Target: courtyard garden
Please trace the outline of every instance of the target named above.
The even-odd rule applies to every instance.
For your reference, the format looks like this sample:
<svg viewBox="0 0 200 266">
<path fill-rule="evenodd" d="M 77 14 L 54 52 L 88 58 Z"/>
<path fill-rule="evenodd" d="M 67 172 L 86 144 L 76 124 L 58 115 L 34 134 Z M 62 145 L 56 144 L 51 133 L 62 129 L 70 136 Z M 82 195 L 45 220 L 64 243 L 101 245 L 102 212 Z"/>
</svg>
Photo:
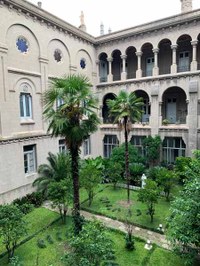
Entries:
<svg viewBox="0 0 200 266">
<path fill-rule="evenodd" d="M 98 157 L 81 160 L 79 155 L 82 144 L 97 128 L 100 121 L 95 111 L 97 102 L 90 90 L 91 86 L 87 77 L 72 75 L 63 79 L 56 78 L 52 79 L 51 89 L 44 92 L 44 115 L 49 123 L 48 131 L 53 137 L 64 137 L 68 151 L 56 154 L 48 153 L 47 163 L 38 166 L 38 177 L 32 184 L 38 191 L 15 200 L 12 204 L 0 205 L 0 265 L 21 266 L 60 266 L 64 265 L 77 266 L 168 266 L 199 265 L 200 239 L 200 193 L 200 151 L 194 151 L 194 158 L 188 158 L 178 157 L 173 165 L 160 161 L 161 140 L 159 136 L 151 136 L 145 137 L 142 143 L 142 147 L 134 147 L 128 137 L 133 123 L 141 118 L 143 102 L 133 93 L 129 94 L 122 90 L 116 98 L 107 102 L 110 117 L 124 133 L 124 144 L 114 147 L 107 158 Z M 150 235 L 157 232 L 160 237 L 164 233 L 170 243 L 169 250 L 164 249 L 149 241 L 133 234 L 133 226 L 147 229 Z M 97 219 L 88 221 L 80 214 L 83 209 L 89 213 L 97 214 L 123 222 L 125 230 L 107 228 Z M 45 201 L 49 202 L 50 209 L 42 207 Z M 58 99 L 62 101 L 58 107 L 57 103 Z"/>
<path fill-rule="evenodd" d="M 46 266 L 52 265 L 53 266 L 58 266 L 67 265 L 64 260 L 64 257 L 69 248 L 68 244 L 72 231 L 72 219 L 68 216 L 65 225 L 59 218 L 59 214 L 41 207 L 34 210 L 25 216 L 25 219 L 28 225 L 27 235 L 20 240 L 24 242 L 16 250 L 14 259 L 16 258 L 15 264 L 8 264 L 7 254 L 0 259 L 0 265 L 28 265 L 33 266 L 37 265 Z M 124 245 L 125 241 L 125 234 L 115 230 L 108 230 L 107 233 L 109 237 L 113 242 L 113 248 L 115 257 L 114 262 L 118 265 L 124 266 L 157 265 L 170 265 L 182 266 L 183 262 L 181 258 L 171 252 L 154 245 L 151 251 L 144 249 L 145 241 L 138 239 L 135 240 L 135 250 L 131 251 L 126 250 Z M 5 247 L 1 243 L 0 248 L 1 254 L 5 251 Z"/>
</svg>

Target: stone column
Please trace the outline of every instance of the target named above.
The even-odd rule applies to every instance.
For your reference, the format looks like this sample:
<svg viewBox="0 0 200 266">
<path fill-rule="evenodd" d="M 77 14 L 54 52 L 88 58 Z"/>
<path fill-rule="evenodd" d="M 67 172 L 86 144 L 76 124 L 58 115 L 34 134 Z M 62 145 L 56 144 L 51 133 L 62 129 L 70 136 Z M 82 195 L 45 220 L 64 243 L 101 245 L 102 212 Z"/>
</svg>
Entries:
<svg viewBox="0 0 200 266">
<path fill-rule="evenodd" d="M 42 56 L 39 58 L 41 73 L 40 85 L 41 83 L 40 93 L 42 93 L 48 89 L 48 62 L 49 62 L 48 58 Z M 46 122 L 43 119 L 42 122 L 43 129 L 46 133 L 47 129 L 47 125 L 48 126 Z"/>
<path fill-rule="evenodd" d="M 198 121 L 198 96 L 199 84 L 198 80 L 188 80 L 189 92 L 188 112 L 187 121 L 187 125 L 189 129 L 188 135 L 189 133 L 188 140 L 188 148 L 187 146 L 188 154 L 185 155 L 187 156 L 192 156 L 192 150 L 198 149 L 197 148 L 197 139 Z"/>
<path fill-rule="evenodd" d="M 196 71 L 197 69 L 197 46 L 198 42 L 196 39 L 195 41 L 191 41 L 191 44 L 193 48 L 192 59 L 191 65 L 190 66 L 190 70 L 192 71 Z"/>
<path fill-rule="evenodd" d="M 112 82 L 113 81 L 112 68 L 112 64 L 113 58 L 111 57 L 109 58 L 107 58 L 108 64 L 109 62 L 108 69 L 108 82 Z"/>
<path fill-rule="evenodd" d="M 188 142 L 188 146 L 187 148 L 188 152 L 187 156 L 192 156 L 192 150 L 197 149 L 197 137 L 198 119 L 198 92 L 199 82 L 196 80 L 191 80 L 193 81 L 188 81 L 189 83 L 189 97 L 188 110 L 187 123 L 189 130 Z"/>
<path fill-rule="evenodd" d="M 153 72 L 153 76 L 155 76 L 159 75 L 158 59 L 159 48 L 155 48 L 154 50 L 153 48 L 154 58 L 154 63 Z"/>
<path fill-rule="evenodd" d="M 100 61 L 98 60 L 94 61 L 96 62 L 96 67 L 97 79 L 97 83 L 101 82 L 100 71 L 99 66 L 100 68 L 100 63 L 99 65 Z"/>
<path fill-rule="evenodd" d="M 171 70 L 171 74 L 173 74 L 177 73 L 177 68 L 176 57 L 177 45 L 171 45 L 172 53 L 172 61 Z"/>
<path fill-rule="evenodd" d="M 4 101 L 6 102 L 8 95 L 7 96 L 8 90 L 8 76 L 7 63 L 7 59 L 8 47 L 7 49 L 6 45 L 0 44 L 0 72 L 2 76 L 1 75 L 0 82 L 0 98 L 2 99 L 2 103 Z"/>
<path fill-rule="evenodd" d="M 159 85 L 157 84 L 151 88 L 151 112 L 150 117 L 151 135 L 153 136 L 158 135 L 159 129 L 159 105 L 158 101 L 159 89 Z"/>
<path fill-rule="evenodd" d="M 126 67 L 126 61 L 127 55 L 121 55 L 122 63 L 122 67 L 121 80 L 126 80 L 127 76 Z"/>
<path fill-rule="evenodd" d="M 136 78 L 141 78 L 142 76 L 141 62 L 141 58 L 143 53 L 140 51 L 139 51 L 135 53 L 137 57 L 138 61 L 138 65 L 136 73 Z"/>
</svg>

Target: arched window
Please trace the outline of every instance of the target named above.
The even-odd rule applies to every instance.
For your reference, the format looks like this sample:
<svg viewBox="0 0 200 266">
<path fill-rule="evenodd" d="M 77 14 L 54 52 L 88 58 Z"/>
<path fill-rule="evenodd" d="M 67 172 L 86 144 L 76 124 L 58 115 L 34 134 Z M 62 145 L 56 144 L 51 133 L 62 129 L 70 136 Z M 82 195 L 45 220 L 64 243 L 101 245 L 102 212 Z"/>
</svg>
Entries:
<svg viewBox="0 0 200 266">
<path fill-rule="evenodd" d="M 165 138 L 163 142 L 163 158 L 164 162 L 168 163 L 170 164 L 175 162 L 176 158 L 181 156 L 185 157 L 185 154 L 186 146 L 182 138 L 180 137 L 165 137 Z"/>
<path fill-rule="evenodd" d="M 20 93 L 20 117 L 23 118 L 32 118 L 32 98 L 30 94 L 28 93 Z"/>
<path fill-rule="evenodd" d="M 104 150 L 104 156 L 105 158 L 109 158 L 112 152 L 113 148 L 117 147 L 118 145 L 119 147 L 119 142 L 117 136 L 118 135 L 105 135 L 103 140 Z"/>
</svg>

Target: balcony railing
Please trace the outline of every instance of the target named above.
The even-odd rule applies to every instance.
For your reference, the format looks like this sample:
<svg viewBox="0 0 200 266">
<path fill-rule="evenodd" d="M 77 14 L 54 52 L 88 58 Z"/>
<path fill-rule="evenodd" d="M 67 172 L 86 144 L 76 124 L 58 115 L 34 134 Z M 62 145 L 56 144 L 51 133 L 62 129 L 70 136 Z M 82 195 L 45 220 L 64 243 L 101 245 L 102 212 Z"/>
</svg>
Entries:
<svg viewBox="0 0 200 266">
<path fill-rule="evenodd" d="M 189 65 L 185 65 L 187 66 L 178 66 L 178 72 L 186 72 L 190 70 L 190 69 Z"/>
<path fill-rule="evenodd" d="M 100 77 L 100 83 L 105 82 L 107 82 L 107 77 Z"/>
</svg>

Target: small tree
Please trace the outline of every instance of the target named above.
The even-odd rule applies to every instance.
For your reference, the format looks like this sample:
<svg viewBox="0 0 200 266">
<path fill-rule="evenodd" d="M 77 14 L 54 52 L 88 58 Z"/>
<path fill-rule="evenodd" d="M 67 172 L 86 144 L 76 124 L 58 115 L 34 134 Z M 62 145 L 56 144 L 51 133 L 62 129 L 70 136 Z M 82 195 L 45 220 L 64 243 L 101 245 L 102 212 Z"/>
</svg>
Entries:
<svg viewBox="0 0 200 266">
<path fill-rule="evenodd" d="M 130 164 L 130 166 L 131 180 L 131 184 L 135 185 L 140 186 L 141 182 L 141 177 L 145 170 L 145 168 L 144 164 L 140 163 L 134 163 Z"/>
<path fill-rule="evenodd" d="M 85 160 L 81 168 L 80 173 L 80 181 L 81 187 L 85 188 L 85 189 L 87 192 L 89 200 L 89 206 L 91 206 L 94 196 L 95 188 L 98 186 L 102 179 L 101 174 L 101 169 L 98 169 L 95 159 L 89 159 Z"/>
<path fill-rule="evenodd" d="M 151 220 L 151 224 L 153 222 L 153 218 L 155 213 L 155 204 L 157 203 L 159 194 L 159 190 L 156 182 L 151 180 L 146 180 L 146 184 L 144 188 L 140 190 L 139 191 L 138 196 L 138 200 L 144 203 L 146 203 L 147 207 L 147 212 L 150 216 Z"/>
<path fill-rule="evenodd" d="M 62 180 L 59 182 L 53 182 L 49 185 L 48 190 L 48 197 L 52 202 L 53 209 L 54 208 L 58 208 L 62 222 L 65 223 L 66 221 L 66 217 L 68 209 L 69 204 L 72 203 L 73 199 L 73 195 L 72 184 L 71 180 Z"/>
<path fill-rule="evenodd" d="M 125 246 L 127 250 L 133 250 L 135 249 L 133 235 L 132 236 L 134 225 L 134 224 L 130 222 L 132 221 L 130 221 L 132 217 L 132 214 L 131 209 L 128 209 L 125 221 L 125 226 L 127 233 L 125 240 L 126 242 Z"/>
<path fill-rule="evenodd" d="M 190 169 L 188 174 L 190 174 L 191 180 L 188 180 L 180 194 L 171 205 L 171 216 L 169 219 L 168 228 L 167 232 L 168 238 L 171 242 L 174 248 L 178 251 L 185 257 L 185 261 L 190 265 L 193 265 L 194 260 L 200 249 L 200 187 L 200 180 L 199 176 L 200 172 L 200 164 L 199 160 L 193 159 L 192 165 L 194 170 Z"/>
<path fill-rule="evenodd" d="M 5 246 L 8 253 L 8 259 L 9 259 L 14 256 L 14 252 L 17 246 L 17 242 L 21 239 L 20 238 L 26 234 L 26 225 L 24 220 L 23 219 L 23 214 L 18 208 L 16 205 L 11 204 L 9 205 L 1 205 L 0 208 L 0 237 L 2 237 L 2 242 Z"/>
<path fill-rule="evenodd" d="M 123 169 L 120 163 L 115 162 L 114 163 L 111 159 L 108 164 L 107 169 L 108 178 L 111 183 L 113 183 L 114 189 L 116 189 L 116 186 L 118 182 L 122 180 L 122 175 Z"/>
<path fill-rule="evenodd" d="M 177 157 L 175 163 L 175 171 L 178 177 L 180 183 L 183 184 L 186 179 L 187 179 L 186 172 L 186 171 L 190 164 L 192 159 L 189 157 Z"/>
<path fill-rule="evenodd" d="M 143 139 L 143 145 L 145 149 L 145 155 L 147 163 L 151 166 L 153 166 L 157 164 L 160 158 L 160 150 L 161 140 L 160 136 L 154 136 L 156 137 L 149 136 Z"/>
<path fill-rule="evenodd" d="M 107 103 L 109 110 L 109 114 L 114 117 L 114 123 L 118 123 L 120 128 L 124 128 L 125 150 L 124 156 L 125 164 L 125 174 L 127 185 L 127 201 L 130 202 L 130 180 L 129 157 L 128 140 L 128 136 L 130 132 L 133 123 L 140 120 L 142 113 L 143 100 L 142 98 L 138 98 L 133 92 L 129 94 L 127 91 L 121 90 L 116 98 L 112 100 L 113 99 L 109 99 L 108 98 Z"/>
<path fill-rule="evenodd" d="M 120 147 L 115 147 L 112 151 L 110 159 L 111 160 L 114 162 L 120 163 L 122 166 L 124 170 L 125 166 L 125 162 L 124 157 L 125 149 L 125 145 L 124 143 L 119 146 Z M 129 160 L 130 164 L 135 163 L 143 163 L 144 161 L 141 155 L 139 155 L 138 149 L 133 146 L 132 144 L 128 143 L 129 156 Z"/>
<path fill-rule="evenodd" d="M 71 252 L 66 255 L 66 259 L 67 265 L 75 266 L 79 265 L 80 266 L 99 266 L 103 261 L 107 260 L 112 259 L 113 255 L 112 242 L 105 230 L 102 224 L 98 221 L 94 220 L 93 222 L 89 222 L 85 223 L 81 231 L 78 236 L 72 238 L 69 243 L 71 248 Z"/>
<path fill-rule="evenodd" d="M 149 178 L 157 182 L 158 186 L 162 189 L 165 194 L 166 200 L 168 201 L 169 199 L 171 190 L 174 183 L 175 183 L 176 177 L 177 176 L 175 172 L 171 170 L 166 169 L 168 168 L 162 167 L 157 166 L 155 167 L 150 168 L 147 174 Z"/>
</svg>

